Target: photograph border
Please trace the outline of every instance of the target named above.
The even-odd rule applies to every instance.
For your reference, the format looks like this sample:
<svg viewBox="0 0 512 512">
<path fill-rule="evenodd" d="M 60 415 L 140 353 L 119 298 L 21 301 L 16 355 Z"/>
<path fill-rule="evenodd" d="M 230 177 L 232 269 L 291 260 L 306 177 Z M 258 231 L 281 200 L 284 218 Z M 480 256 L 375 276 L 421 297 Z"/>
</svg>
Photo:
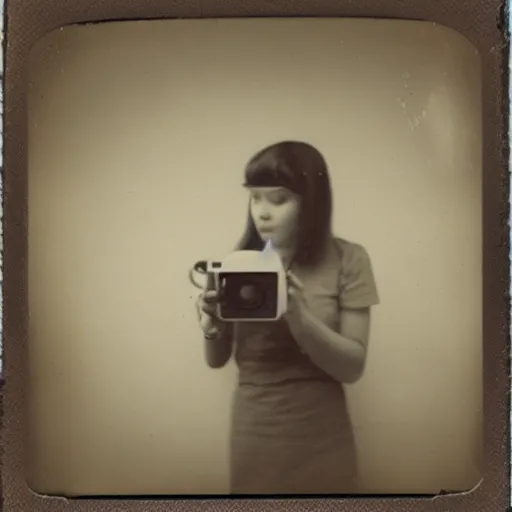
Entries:
<svg viewBox="0 0 512 512">
<path fill-rule="evenodd" d="M 493 512 L 507 509 L 510 504 L 510 380 L 509 319 L 510 315 L 509 228 L 508 118 L 509 108 L 509 56 L 507 4 L 497 0 L 439 0 L 433 3 L 422 0 L 391 0 L 387 1 L 317 0 L 313 2 L 290 0 L 281 4 L 251 0 L 243 2 L 210 0 L 151 0 L 129 3 L 122 0 L 91 2 L 84 0 L 8 0 L 6 4 L 5 27 L 6 38 L 4 91 L 6 103 L 4 118 L 2 175 L 3 207 L 3 267 L 2 271 L 3 315 L 2 331 L 3 347 L 3 369 L 2 474 L 2 496 L 5 510 L 39 511 L 82 510 L 90 512 L 110 511 L 217 510 L 221 511 L 278 509 L 283 511 L 310 510 L 392 511 L 436 510 Z M 248 17 L 344 17 L 416 20 L 432 22 L 454 29 L 469 40 L 479 51 L 482 65 L 483 109 L 483 244 L 482 248 L 484 388 L 484 475 L 480 484 L 471 491 L 456 494 L 442 493 L 435 497 L 389 497 L 261 499 L 199 498 L 182 499 L 164 498 L 71 500 L 37 495 L 30 490 L 25 478 L 24 466 L 27 428 L 26 405 L 28 313 L 27 140 L 27 90 L 28 55 L 34 44 L 47 33 L 67 25 L 113 21 L 188 18 L 244 18 Z"/>
</svg>

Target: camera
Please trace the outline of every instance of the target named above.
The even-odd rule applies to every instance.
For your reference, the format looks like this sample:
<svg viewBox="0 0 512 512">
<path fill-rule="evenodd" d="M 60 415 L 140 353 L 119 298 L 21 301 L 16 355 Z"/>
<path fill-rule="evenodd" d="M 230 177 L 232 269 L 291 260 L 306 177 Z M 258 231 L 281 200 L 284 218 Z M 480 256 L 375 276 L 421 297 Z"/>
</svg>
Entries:
<svg viewBox="0 0 512 512">
<path fill-rule="evenodd" d="M 217 306 L 218 317 L 225 321 L 250 322 L 261 321 L 277 321 L 287 309 L 287 286 L 286 273 L 278 254 L 271 250 L 258 251 L 248 250 L 234 251 L 221 260 L 197 262 L 193 269 L 207 275 L 207 288 L 213 288 L 218 291 L 219 299 Z"/>
</svg>

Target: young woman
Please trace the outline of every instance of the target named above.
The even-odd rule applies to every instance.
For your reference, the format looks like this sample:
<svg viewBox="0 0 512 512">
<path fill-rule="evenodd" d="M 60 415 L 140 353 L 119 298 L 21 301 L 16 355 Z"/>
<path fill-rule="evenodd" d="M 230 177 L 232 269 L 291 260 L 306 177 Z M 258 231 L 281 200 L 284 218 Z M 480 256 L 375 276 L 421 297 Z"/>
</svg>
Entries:
<svg viewBox="0 0 512 512">
<path fill-rule="evenodd" d="M 250 160 L 245 171 L 245 185 L 250 195 L 247 228 L 237 249 L 262 249 L 269 238 L 288 272 L 289 292 L 288 311 L 278 322 L 223 324 L 215 315 L 216 292 L 208 289 L 200 295 L 197 303 L 200 325 L 203 332 L 207 364 L 213 368 L 223 367 L 233 355 L 240 370 L 233 403 L 231 437 L 231 493 L 237 494 L 335 494 L 356 492 L 358 480 L 356 453 L 353 434 L 342 385 L 357 381 L 362 375 L 365 364 L 370 325 L 370 308 L 379 301 L 369 256 L 362 246 L 334 236 L 331 231 L 332 204 L 330 178 L 325 160 L 317 149 L 303 142 L 284 141 L 263 149 Z"/>
</svg>

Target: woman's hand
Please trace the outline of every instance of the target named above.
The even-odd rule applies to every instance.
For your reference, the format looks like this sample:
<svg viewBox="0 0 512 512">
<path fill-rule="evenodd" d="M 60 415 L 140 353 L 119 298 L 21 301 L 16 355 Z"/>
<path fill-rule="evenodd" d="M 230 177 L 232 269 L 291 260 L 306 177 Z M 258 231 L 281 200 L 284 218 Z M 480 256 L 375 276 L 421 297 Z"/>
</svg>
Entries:
<svg viewBox="0 0 512 512">
<path fill-rule="evenodd" d="M 298 327 L 303 321 L 308 313 L 309 315 L 309 309 L 304 290 L 304 285 L 298 277 L 290 271 L 287 272 L 288 292 L 288 306 L 287 311 L 284 316 L 292 328 L 293 327 Z"/>
<path fill-rule="evenodd" d="M 198 315 L 198 319 L 201 329 L 205 335 L 214 335 L 218 333 L 222 322 L 217 315 L 218 293 L 216 290 L 206 289 L 198 297 L 196 304 L 196 310 Z"/>
</svg>

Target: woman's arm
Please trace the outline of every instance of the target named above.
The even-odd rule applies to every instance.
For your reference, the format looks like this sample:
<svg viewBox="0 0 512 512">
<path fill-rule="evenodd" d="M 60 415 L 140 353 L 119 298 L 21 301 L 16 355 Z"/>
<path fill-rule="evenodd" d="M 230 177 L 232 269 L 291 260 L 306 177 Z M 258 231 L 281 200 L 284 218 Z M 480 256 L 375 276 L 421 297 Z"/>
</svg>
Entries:
<svg viewBox="0 0 512 512">
<path fill-rule="evenodd" d="M 370 327 L 370 308 L 361 309 L 343 309 L 340 314 L 340 332 L 336 332 L 322 322 L 308 309 L 303 310 L 301 320 L 289 326 L 297 342 L 317 366 L 340 382 L 345 383 L 353 383 L 360 379 L 364 371 Z"/>
<path fill-rule="evenodd" d="M 204 343 L 206 359 L 208 366 L 216 369 L 224 367 L 231 357 L 233 345 L 233 325 L 225 323 L 219 326 L 218 331 L 211 335 L 205 334 L 204 337 Z"/>
<path fill-rule="evenodd" d="M 290 326 L 293 336 L 304 351 L 318 367 L 340 382 L 345 383 L 353 383 L 360 379 L 364 371 L 370 327 L 370 308 L 361 309 L 343 309 L 340 314 L 340 332 L 335 331 L 322 322 L 309 310 L 304 310 L 300 322 L 296 322 Z"/>
<path fill-rule="evenodd" d="M 292 272 L 288 272 L 289 298 L 288 310 L 286 314 L 290 328 L 297 342 L 314 363 L 338 381 L 343 383 L 353 383 L 360 379 L 363 374 L 366 362 L 370 327 L 371 306 L 380 304 L 370 259 L 365 249 L 358 244 L 348 244 L 337 238 L 336 243 L 340 245 L 340 249 L 343 260 L 341 267 L 338 298 L 340 309 L 339 328 L 334 331 L 317 318 L 309 308 L 303 283 Z"/>
</svg>

